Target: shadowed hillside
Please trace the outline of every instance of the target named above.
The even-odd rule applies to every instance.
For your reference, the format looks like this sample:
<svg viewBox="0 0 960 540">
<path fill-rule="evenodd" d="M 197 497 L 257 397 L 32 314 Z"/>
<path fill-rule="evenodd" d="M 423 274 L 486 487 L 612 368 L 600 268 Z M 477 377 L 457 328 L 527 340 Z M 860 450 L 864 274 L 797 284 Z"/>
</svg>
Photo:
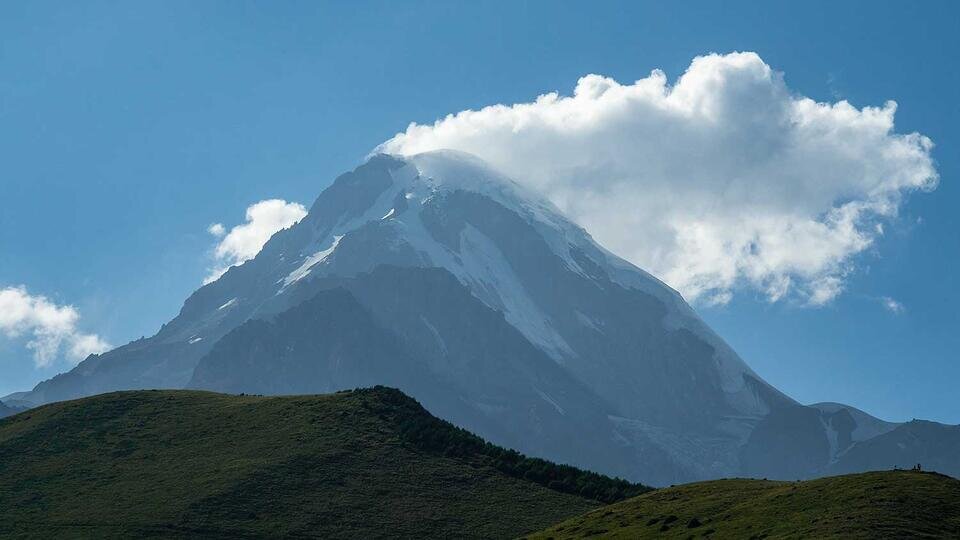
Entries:
<svg viewBox="0 0 960 540">
<path fill-rule="evenodd" d="M 52 537 L 197 536 L 238 538 L 259 536 L 328 537 L 511 537 L 598 507 L 598 499 L 615 499 L 646 491 L 640 486 L 522 456 L 495 446 L 430 415 L 415 401 L 396 390 L 380 387 L 322 396 L 282 397 L 232 396 L 194 391 L 146 391 L 114 393 L 41 407 L 0 421 L 0 536 Z"/>
<path fill-rule="evenodd" d="M 897 538 L 960 538 L 960 481 L 940 474 L 904 471 L 866 473 L 799 482 L 734 479 L 697 483 L 663 489 L 593 511 L 585 515 L 565 521 L 547 530 L 526 537 L 530 539 L 603 538 Z"/>
</svg>

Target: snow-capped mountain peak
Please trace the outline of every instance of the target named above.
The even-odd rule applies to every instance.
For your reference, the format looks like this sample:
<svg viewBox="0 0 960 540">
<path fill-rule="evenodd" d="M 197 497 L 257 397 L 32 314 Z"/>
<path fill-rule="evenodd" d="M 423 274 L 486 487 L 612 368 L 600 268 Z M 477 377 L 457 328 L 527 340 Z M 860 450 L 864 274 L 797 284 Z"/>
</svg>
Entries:
<svg viewBox="0 0 960 540">
<path fill-rule="evenodd" d="M 272 296 L 300 298 L 312 280 L 333 275 L 355 275 L 383 264 L 442 268 L 452 274 L 486 305 L 502 313 L 508 322 L 556 362 L 587 374 L 605 369 L 594 363 L 610 361 L 589 351 L 583 333 L 604 334 L 609 315 L 596 295 L 616 295 L 616 289 L 636 291 L 662 307 L 655 323 L 668 333 L 689 332 L 709 349 L 697 369 L 707 369 L 728 412 L 717 415 L 757 417 L 769 411 L 769 399 L 790 401 L 765 384 L 724 342 L 705 326 L 676 292 L 643 271 L 601 248 L 583 229 L 566 218 L 554 205 L 535 195 L 472 155 L 453 151 L 435 151 L 408 157 L 377 155 L 356 170 L 341 177 L 318 198 L 307 217 L 289 230 L 280 232 L 248 266 L 271 273 Z M 267 297 L 250 299 L 249 316 L 278 311 L 289 303 Z M 220 278 L 227 284 L 250 270 L 241 268 Z M 628 369 L 643 370 L 645 364 L 640 360 Z M 562 290 L 556 288 L 567 282 L 576 286 Z"/>
<path fill-rule="evenodd" d="M 257 256 L 196 291 L 185 303 L 179 315 L 155 336 L 88 360 L 71 373 L 38 386 L 32 396 L 41 402 L 119 388 L 190 386 L 225 391 L 298 392 L 316 392 L 368 384 L 392 383 L 405 388 L 435 411 L 501 444 L 656 484 L 737 474 L 740 448 L 749 443 L 756 425 L 777 409 L 799 406 L 758 377 L 695 313 L 678 293 L 647 273 L 606 250 L 553 205 L 472 156 L 458 152 L 438 151 L 407 157 L 376 155 L 323 190 L 302 221 L 273 235 Z M 303 332 L 261 324 L 280 318 Z M 569 443 L 576 432 L 598 439 Z M 337 320 L 338 309 L 353 322 Z"/>
</svg>

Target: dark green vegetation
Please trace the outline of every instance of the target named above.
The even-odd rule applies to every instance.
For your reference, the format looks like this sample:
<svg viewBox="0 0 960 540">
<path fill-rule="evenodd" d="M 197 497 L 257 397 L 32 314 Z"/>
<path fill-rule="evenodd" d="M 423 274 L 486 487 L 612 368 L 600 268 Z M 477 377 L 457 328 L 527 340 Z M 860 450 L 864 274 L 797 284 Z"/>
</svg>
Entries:
<svg viewBox="0 0 960 540">
<path fill-rule="evenodd" d="M 527 457 L 514 450 L 505 449 L 492 444 L 463 429 L 429 415 L 417 414 L 403 414 L 399 421 L 401 437 L 422 449 L 435 451 L 449 457 L 470 458 L 474 456 L 483 456 L 483 462 L 512 477 L 519 478 L 536 483 L 557 491 L 573 494 L 607 503 L 615 502 L 647 492 L 652 488 L 618 479 L 614 479 L 592 472 L 565 465 L 558 465 L 542 459 Z M 399 392 L 395 392 L 411 406 L 417 404 Z"/>
<path fill-rule="evenodd" d="M 598 509 L 528 537 L 532 539 L 597 537 L 618 538 L 921 538 L 960 538 L 960 481 L 940 474 L 904 471 L 866 473 L 798 482 L 733 479 L 697 483 L 663 489 Z"/>
<path fill-rule="evenodd" d="M 596 500 L 560 491 L 580 491 L 599 498 L 617 497 L 643 488 L 505 451 L 429 415 L 417 402 L 395 390 L 380 387 L 322 396 L 282 397 L 235 396 L 191 391 L 145 391 L 114 393 L 41 407 L 0 421 L 0 537 L 177 537 L 198 536 L 232 538 L 275 536 L 340 538 L 349 537 L 514 537 L 600 506 Z"/>
</svg>

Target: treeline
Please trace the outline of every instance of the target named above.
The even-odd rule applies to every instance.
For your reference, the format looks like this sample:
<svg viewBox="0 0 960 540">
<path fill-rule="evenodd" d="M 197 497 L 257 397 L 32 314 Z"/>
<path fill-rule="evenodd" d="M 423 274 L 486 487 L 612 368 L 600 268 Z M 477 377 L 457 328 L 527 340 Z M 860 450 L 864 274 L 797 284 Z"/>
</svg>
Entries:
<svg viewBox="0 0 960 540">
<path fill-rule="evenodd" d="M 557 464 L 538 458 L 528 457 L 514 450 L 505 449 L 490 443 L 471 433 L 448 422 L 430 415 L 418 402 L 396 389 L 380 386 L 369 389 L 357 389 L 356 393 L 370 395 L 376 399 L 364 400 L 364 405 L 397 425 L 402 438 L 420 449 L 452 457 L 479 459 L 484 463 L 510 476 L 537 483 L 555 491 L 573 494 L 607 503 L 615 502 L 647 492 L 653 488 L 570 466 Z M 380 404 L 389 405 L 384 411 Z"/>
</svg>

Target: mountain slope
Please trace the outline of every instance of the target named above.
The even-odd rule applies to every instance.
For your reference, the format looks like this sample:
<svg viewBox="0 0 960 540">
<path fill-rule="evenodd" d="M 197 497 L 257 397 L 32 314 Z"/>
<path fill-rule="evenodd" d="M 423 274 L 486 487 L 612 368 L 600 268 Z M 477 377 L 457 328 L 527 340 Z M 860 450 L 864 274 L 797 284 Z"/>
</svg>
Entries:
<svg viewBox="0 0 960 540">
<path fill-rule="evenodd" d="M 734 479 L 699 483 L 663 489 L 596 510 L 526 537 L 530 539 L 601 538 L 785 538 L 960 538 L 960 480 L 936 474 L 905 471 L 887 471 L 826 478 L 802 482 L 782 482 Z"/>
<path fill-rule="evenodd" d="M 311 290 L 319 290 L 312 299 L 304 301 L 270 321 L 251 320 L 224 337 L 198 365 L 190 386 L 224 392 L 313 393 L 378 383 L 396 386 L 420 400 L 430 410 L 443 411 L 443 417 L 500 444 L 523 452 L 626 477 L 635 477 L 643 471 L 637 466 L 670 468 L 671 462 L 650 444 L 641 462 L 635 449 L 596 441 L 615 441 L 615 426 L 609 420 L 610 406 L 561 368 L 547 354 L 530 344 L 500 313 L 482 304 L 450 274 L 442 269 L 380 266 L 370 273 L 348 278 L 322 278 L 314 282 Z"/>
<path fill-rule="evenodd" d="M 0 422 L 0 536 L 23 535 L 33 537 L 196 536 L 240 538 L 256 536 L 363 537 L 511 537 L 598 506 L 596 501 L 557 490 L 582 491 L 590 496 L 616 499 L 645 489 L 572 469 L 530 460 L 492 446 L 431 416 L 414 401 L 395 390 L 380 387 L 323 396 L 283 397 L 228 396 L 203 392 L 155 391 L 116 393 L 46 406 Z"/>
<path fill-rule="evenodd" d="M 900 425 L 888 432 L 856 444 L 831 464 L 827 472 L 831 474 L 842 474 L 860 470 L 864 468 L 879 469 L 895 467 L 907 469 L 919 464 L 925 468 L 960 478 L 960 426 L 949 426 L 927 421 L 914 420 Z"/>
<path fill-rule="evenodd" d="M 4 418 L 18 413 L 27 410 L 22 408 L 9 406 L 2 402 L 0 402 L 0 418 Z"/>
</svg>

